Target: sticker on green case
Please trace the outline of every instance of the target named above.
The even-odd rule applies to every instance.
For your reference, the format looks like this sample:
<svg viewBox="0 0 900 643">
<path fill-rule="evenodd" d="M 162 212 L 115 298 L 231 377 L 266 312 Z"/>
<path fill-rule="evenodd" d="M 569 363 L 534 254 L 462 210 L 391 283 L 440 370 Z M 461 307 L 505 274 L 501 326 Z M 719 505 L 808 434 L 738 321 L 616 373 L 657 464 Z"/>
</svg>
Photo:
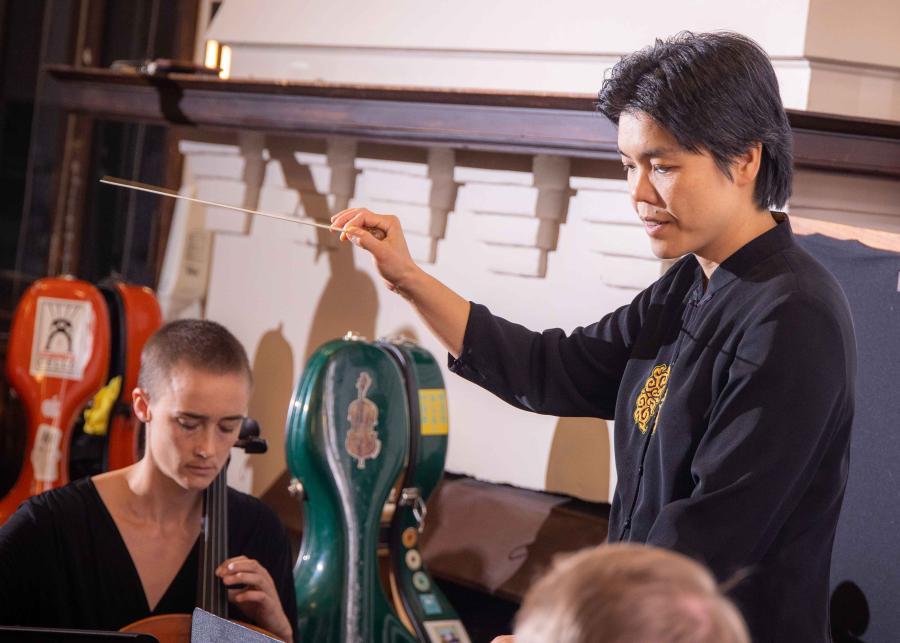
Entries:
<svg viewBox="0 0 900 643">
<path fill-rule="evenodd" d="M 449 431 L 446 393 L 446 389 L 419 389 L 419 403 L 421 435 L 447 435 Z"/>
</svg>

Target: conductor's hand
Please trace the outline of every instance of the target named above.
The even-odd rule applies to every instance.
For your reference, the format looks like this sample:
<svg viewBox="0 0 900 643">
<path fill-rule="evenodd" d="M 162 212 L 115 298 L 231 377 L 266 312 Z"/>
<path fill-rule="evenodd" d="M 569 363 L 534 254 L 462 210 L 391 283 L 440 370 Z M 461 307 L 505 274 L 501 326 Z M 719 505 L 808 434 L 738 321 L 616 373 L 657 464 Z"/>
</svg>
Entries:
<svg viewBox="0 0 900 643">
<path fill-rule="evenodd" d="M 376 214 L 364 208 L 351 208 L 334 215 L 331 220 L 333 227 L 342 229 L 341 240 L 347 239 L 370 253 L 381 276 L 392 291 L 404 294 L 404 286 L 421 270 L 411 258 L 399 220 L 396 216 Z M 363 228 L 376 228 L 384 232 L 384 238 L 380 240 Z"/>
<path fill-rule="evenodd" d="M 453 356 L 458 357 L 461 352 L 470 309 L 468 301 L 439 281 L 426 273 L 411 258 L 399 221 L 396 216 L 376 214 L 364 208 L 353 208 L 339 213 L 332 218 L 332 226 L 341 230 L 341 239 L 348 239 L 371 254 L 377 269 L 389 288 L 400 294 L 409 301 L 434 334 Z M 378 233 L 377 238 L 368 231 L 373 229 Z"/>
<path fill-rule="evenodd" d="M 282 607 L 274 582 L 269 573 L 258 561 L 241 555 L 224 561 L 216 570 L 216 575 L 220 577 L 226 586 L 238 585 L 239 589 L 228 589 L 228 600 L 237 605 L 240 609 L 254 624 L 267 630 L 286 641 L 292 641 L 292 627 Z"/>
</svg>

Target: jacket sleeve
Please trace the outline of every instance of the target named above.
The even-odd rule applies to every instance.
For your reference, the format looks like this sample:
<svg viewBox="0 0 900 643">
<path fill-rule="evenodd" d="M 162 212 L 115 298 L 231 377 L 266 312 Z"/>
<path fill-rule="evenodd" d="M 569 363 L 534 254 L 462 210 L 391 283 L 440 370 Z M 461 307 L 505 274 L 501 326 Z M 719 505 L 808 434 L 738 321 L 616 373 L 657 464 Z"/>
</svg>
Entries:
<svg viewBox="0 0 900 643">
<path fill-rule="evenodd" d="M 698 445 L 690 468 L 695 487 L 691 496 L 665 505 L 648 534 L 648 542 L 701 558 L 722 579 L 761 560 L 805 494 L 815 492 L 839 498 L 846 480 L 846 470 L 821 472 L 822 460 L 839 439 L 848 443 L 852 418 L 855 351 L 851 331 L 843 330 L 824 304 L 798 292 L 772 303 L 741 337 L 721 391 L 711 408 L 707 430 Z"/>
<path fill-rule="evenodd" d="M 589 326 L 577 328 L 568 336 L 560 328 L 536 332 L 491 314 L 487 308 L 478 304 L 471 304 L 462 350 L 458 359 L 449 358 L 450 370 L 493 393 L 505 401 L 521 409 L 549 415 L 613 418 L 619 385 L 634 341 L 641 326 L 641 309 L 650 298 L 650 289 L 642 293 L 630 304 L 607 315 L 600 321 Z"/>
</svg>

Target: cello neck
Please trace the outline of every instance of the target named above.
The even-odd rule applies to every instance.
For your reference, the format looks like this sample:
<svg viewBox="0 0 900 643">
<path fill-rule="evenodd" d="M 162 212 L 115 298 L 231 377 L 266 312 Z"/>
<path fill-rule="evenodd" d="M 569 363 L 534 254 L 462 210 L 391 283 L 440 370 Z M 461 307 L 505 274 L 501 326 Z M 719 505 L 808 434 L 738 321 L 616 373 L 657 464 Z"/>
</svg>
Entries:
<svg viewBox="0 0 900 643">
<path fill-rule="evenodd" d="M 227 588 L 215 572 L 216 568 L 228 558 L 227 467 L 227 462 L 210 485 L 204 490 L 201 539 L 200 563 L 198 577 L 197 606 L 219 617 L 227 618 L 228 604 Z M 243 450 L 248 454 L 265 453 L 267 449 L 267 441 L 260 437 L 260 428 L 257 422 L 251 418 L 244 418 L 240 430 L 239 437 L 234 446 Z"/>
<path fill-rule="evenodd" d="M 197 605 L 203 609 L 222 618 L 226 618 L 228 602 L 227 589 L 215 572 L 216 568 L 228 557 L 227 530 L 227 495 L 226 468 L 223 468 L 210 485 L 204 492 L 203 501 L 203 523 L 201 535 L 200 567 L 198 577 Z"/>
</svg>

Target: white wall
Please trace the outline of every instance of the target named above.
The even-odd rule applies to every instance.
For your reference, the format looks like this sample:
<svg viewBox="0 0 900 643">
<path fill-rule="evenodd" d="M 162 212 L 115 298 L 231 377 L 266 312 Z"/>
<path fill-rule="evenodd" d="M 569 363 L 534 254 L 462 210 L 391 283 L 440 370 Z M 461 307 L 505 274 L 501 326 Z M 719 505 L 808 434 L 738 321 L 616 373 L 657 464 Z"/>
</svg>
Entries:
<svg viewBox="0 0 900 643">
<path fill-rule="evenodd" d="M 900 3 L 895 0 L 810 0 L 807 33 L 804 55 L 810 57 L 820 57 L 835 61 L 887 67 L 897 70 L 900 66 Z"/>
<path fill-rule="evenodd" d="M 546 53 L 621 54 L 646 45 L 657 37 L 684 29 L 700 31 L 728 29 L 741 31 L 759 40 L 774 56 L 795 56 L 802 55 L 809 0 L 761 0 L 751 3 L 726 3 L 697 0 L 637 4 L 594 0 L 560 0 L 551 3 L 532 0 L 458 0 L 452 3 L 416 0 L 264 0 L 226 0 L 207 34 L 224 42 L 274 45 L 447 50 Z"/>
<path fill-rule="evenodd" d="M 896 0 L 764 0 L 752 3 L 726 3 L 703 0 L 646 3 L 638 8 L 630 3 L 569 0 L 553 3 L 507 0 L 488 3 L 474 0 L 446 3 L 399 0 L 381 1 L 333 0 L 228 0 L 200 39 L 215 38 L 234 47 L 233 76 L 333 82 L 584 93 L 595 94 L 607 69 L 623 54 L 684 29 L 699 31 L 727 29 L 745 33 L 759 42 L 773 59 L 786 107 L 857 116 L 900 120 L 900 6 Z"/>
</svg>

